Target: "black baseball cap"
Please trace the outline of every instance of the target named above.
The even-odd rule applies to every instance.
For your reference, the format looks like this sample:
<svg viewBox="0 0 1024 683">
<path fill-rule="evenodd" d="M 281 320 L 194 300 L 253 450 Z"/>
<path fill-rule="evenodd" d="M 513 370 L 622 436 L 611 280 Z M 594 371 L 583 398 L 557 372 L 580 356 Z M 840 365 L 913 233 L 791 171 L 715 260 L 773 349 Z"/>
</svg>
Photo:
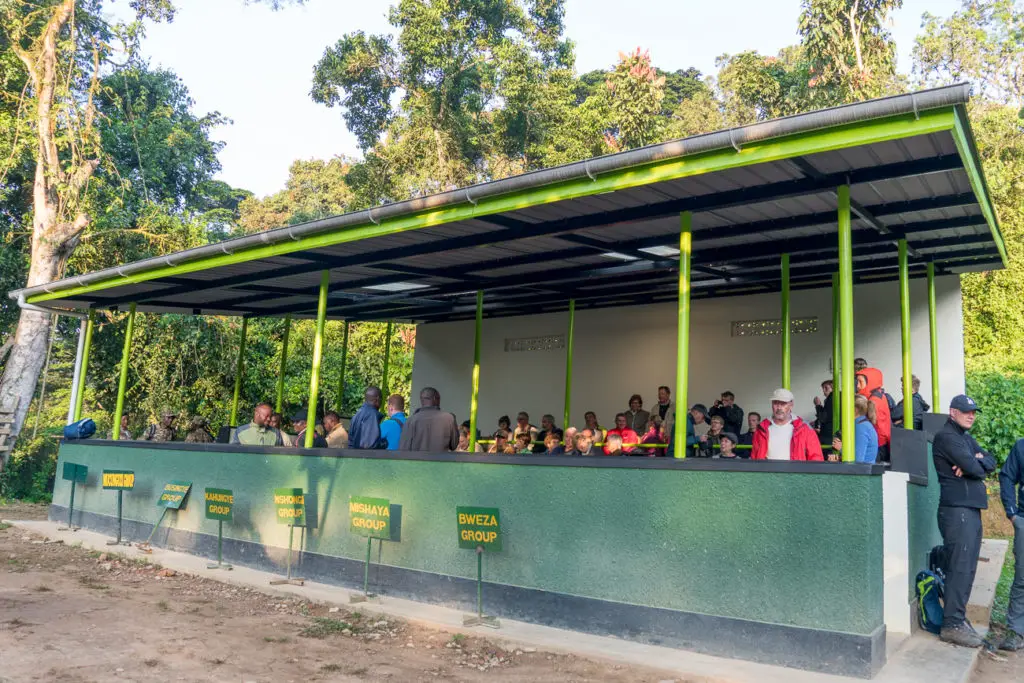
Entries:
<svg viewBox="0 0 1024 683">
<path fill-rule="evenodd" d="M 690 410 L 698 412 L 702 414 L 706 419 L 708 416 L 708 411 L 707 407 L 703 404 L 697 403 L 699 404 L 694 404 Z"/>
<path fill-rule="evenodd" d="M 739 439 L 735 433 L 727 431 L 723 431 L 719 436 L 720 438 L 724 438 L 729 440 L 735 445 L 739 443 Z"/>
<path fill-rule="evenodd" d="M 969 397 L 963 394 L 961 394 L 953 398 L 950 404 L 950 409 L 956 409 L 962 412 L 982 412 L 975 401 Z"/>
</svg>

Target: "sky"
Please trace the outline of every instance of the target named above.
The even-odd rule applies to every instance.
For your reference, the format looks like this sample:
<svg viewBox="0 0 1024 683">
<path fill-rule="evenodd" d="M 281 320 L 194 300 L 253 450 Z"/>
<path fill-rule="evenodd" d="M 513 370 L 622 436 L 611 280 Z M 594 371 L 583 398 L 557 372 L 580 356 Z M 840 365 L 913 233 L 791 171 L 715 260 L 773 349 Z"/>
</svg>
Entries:
<svg viewBox="0 0 1024 683">
<path fill-rule="evenodd" d="M 219 179 L 262 196 L 283 189 L 292 160 L 360 154 L 354 137 L 345 129 L 340 110 L 314 103 L 309 96 L 312 69 L 325 50 L 347 32 L 387 33 L 390 29 L 385 17 L 392 0 L 309 0 L 305 5 L 274 11 L 262 5 L 246 4 L 241 0 L 175 0 L 178 10 L 174 22 L 149 26 L 141 49 L 153 65 L 168 68 L 177 73 L 191 92 L 197 113 L 219 111 L 233 122 L 215 130 L 214 137 L 227 143 L 219 156 L 222 166 Z M 578 73 L 612 66 L 620 52 L 639 47 L 649 49 L 654 64 L 667 71 L 694 66 L 706 74 L 714 74 L 716 56 L 753 49 L 769 55 L 797 41 L 796 28 L 800 0 L 567 0 L 566 35 L 575 42 Z M 924 11 L 946 17 L 960 6 L 959 0 L 904 0 L 904 7 L 894 14 L 891 30 L 898 45 L 900 71 L 909 71 L 910 53 Z M 113 6 L 114 15 L 127 16 L 127 1 L 119 0 Z"/>
</svg>

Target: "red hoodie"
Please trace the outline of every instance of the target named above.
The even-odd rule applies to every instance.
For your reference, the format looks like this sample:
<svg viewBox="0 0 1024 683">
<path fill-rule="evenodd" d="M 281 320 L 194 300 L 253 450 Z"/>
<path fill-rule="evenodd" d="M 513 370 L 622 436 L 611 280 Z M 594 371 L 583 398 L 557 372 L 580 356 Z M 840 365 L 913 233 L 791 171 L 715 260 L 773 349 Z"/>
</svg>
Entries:
<svg viewBox="0 0 1024 683">
<path fill-rule="evenodd" d="M 882 389 L 884 385 L 883 375 L 880 370 L 873 368 L 865 368 L 856 374 L 864 377 L 866 381 L 866 386 L 858 392 L 874 404 L 876 411 L 876 429 L 878 433 L 878 447 L 889 446 L 891 439 L 891 417 L 888 402 Z"/>
<path fill-rule="evenodd" d="M 793 433 L 790 445 L 790 459 L 820 461 L 824 460 L 817 432 L 796 416 L 792 421 L 793 427 Z M 756 428 L 752 441 L 751 460 L 763 460 L 767 459 L 769 441 L 769 428 L 772 423 L 771 419 L 766 419 Z"/>
</svg>

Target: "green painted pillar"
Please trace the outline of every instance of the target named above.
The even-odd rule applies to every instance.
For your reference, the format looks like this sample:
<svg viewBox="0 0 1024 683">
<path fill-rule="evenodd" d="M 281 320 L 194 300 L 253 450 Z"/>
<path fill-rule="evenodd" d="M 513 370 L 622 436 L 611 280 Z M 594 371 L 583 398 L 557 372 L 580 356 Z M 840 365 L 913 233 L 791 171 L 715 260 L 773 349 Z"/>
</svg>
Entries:
<svg viewBox="0 0 1024 683">
<path fill-rule="evenodd" d="M 566 370 L 564 403 L 563 426 L 563 430 L 569 427 L 571 416 L 571 400 L 572 378 L 573 349 L 574 339 L 575 307 L 575 299 L 570 299 L 569 304 L 568 332 L 566 342 Z"/>
<path fill-rule="evenodd" d="M 385 351 L 381 387 L 385 400 L 388 395 L 388 386 L 390 358 L 393 330 L 393 323 L 388 321 L 386 330 Z"/>
<path fill-rule="evenodd" d="M 853 276 L 852 235 L 850 209 L 850 192 L 848 184 L 838 187 L 838 225 L 840 338 L 841 342 L 841 376 L 840 399 L 841 405 L 842 461 L 852 463 L 855 459 L 855 424 L 854 401 L 856 389 L 854 372 L 853 295 L 854 280 Z"/>
<path fill-rule="evenodd" d="M 230 427 L 237 427 L 237 421 L 238 407 L 243 379 L 244 373 L 244 359 L 246 343 L 247 328 L 248 318 L 243 317 L 241 330 L 240 334 L 239 349 L 236 366 L 236 373 L 233 396 L 229 420 Z"/>
<path fill-rule="evenodd" d="M 277 386 L 275 409 L 276 412 L 281 413 L 283 404 L 284 389 L 286 372 L 291 320 L 291 315 L 286 315 L 284 322 L 281 356 Z"/>
<path fill-rule="evenodd" d="M 903 427 L 909 430 L 914 428 L 912 369 L 910 302 L 908 253 L 908 247 L 906 238 L 898 241 L 900 307 L 901 315 L 901 336 L 904 416 Z"/>
<path fill-rule="evenodd" d="M 673 439 L 673 453 L 675 458 L 685 458 L 687 454 L 686 449 L 686 433 L 688 374 L 688 355 L 690 324 L 690 286 L 692 243 L 692 213 L 687 211 L 680 214 L 679 271 L 678 285 L 677 326 L 676 414 Z"/>
<path fill-rule="evenodd" d="M 839 321 L 839 273 L 833 273 L 832 278 L 832 332 L 833 384 L 832 407 L 833 413 L 832 417 L 833 433 L 840 426 L 840 392 L 841 378 L 840 374 L 841 362 L 840 326 Z M 833 434 L 824 436 L 824 443 L 831 443 Z"/>
<path fill-rule="evenodd" d="M 346 372 L 350 325 L 347 320 L 343 322 L 343 332 L 342 351 L 341 364 L 339 376 L 339 383 L 337 409 L 339 413 L 343 412 L 343 406 L 345 386 Z"/>
<path fill-rule="evenodd" d="M 136 309 L 136 303 L 131 303 L 129 311 L 122 356 L 114 418 L 112 440 L 120 440 L 120 425 L 123 414 L 124 400 L 126 391 L 128 370 Z"/>
<path fill-rule="evenodd" d="M 476 312 L 475 325 L 474 356 L 472 376 L 470 416 L 470 436 L 468 450 L 471 454 L 476 451 L 477 437 L 478 400 L 479 392 L 480 364 L 482 331 L 483 291 L 476 291 Z"/>
<path fill-rule="evenodd" d="M 90 310 L 86 324 L 84 345 L 81 366 L 79 372 L 78 385 L 76 393 L 76 401 L 73 414 L 73 421 L 80 420 L 83 406 L 86 383 L 86 377 L 91 348 L 91 343 L 95 322 L 95 310 Z"/>
<path fill-rule="evenodd" d="M 935 263 L 927 263 L 927 270 L 928 300 L 929 321 L 930 349 L 931 382 L 932 388 L 932 412 L 937 413 L 941 412 L 940 407 L 939 374 L 939 359 L 938 355 L 935 282 Z"/>
<path fill-rule="evenodd" d="M 781 287 L 781 317 L 780 324 L 782 357 L 781 361 L 782 371 L 782 388 L 791 389 L 791 326 L 790 303 L 790 254 L 782 254 L 781 261 L 782 280 Z"/>
<path fill-rule="evenodd" d="M 328 269 L 322 272 L 319 293 L 316 328 L 314 342 L 312 364 L 308 397 L 307 421 L 304 448 L 312 448 L 315 434 L 316 415 L 320 378 L 320 368 L 322 359 L 328 295 L 330 280 Z"/>
</svg>

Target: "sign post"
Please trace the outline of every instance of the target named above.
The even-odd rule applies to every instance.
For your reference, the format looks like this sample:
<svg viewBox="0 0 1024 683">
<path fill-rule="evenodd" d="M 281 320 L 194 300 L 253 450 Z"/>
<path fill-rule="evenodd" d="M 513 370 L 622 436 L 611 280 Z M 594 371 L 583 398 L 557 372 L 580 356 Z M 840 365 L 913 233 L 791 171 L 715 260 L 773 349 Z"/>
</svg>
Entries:
<svg viewBox="0 0 1024 683">
<path fill-rule="evenodd" d="M 88 467 L 84 465 L 74 464 L 76 463 L 65 462 L 63 466 L 62 478 L 67 481 L 71 481 L 71 487 L 68 516 L 68 523 L 67 527 L 61 527 L 59 530 L 77 531 L 78 529 L 74 527 L 72 521 L 75 495 L 77 483 L 85 483 L 87 479 Z"/>
<path fill-rule="evenodd" d="M 229 570 L 233 569 L 232 565 L 222 563 L 222 543 L 223 521 L 232 521 L 233 494 L 231 490 L 211 488 L 205 488 L 205 518 L 218 521 L 218 531 L 217 560 L 216 564 L 211 563 L 207 565 L 207 569 L 222 569 Z"/>
<path fill-rule="evenodd" d="M 289 528 L 289 539 L 288 544 L 286 577 L 284 579 L 270 580 L 271 585 L 289 584 L 296 585 L 304 585 L 304 578 L 293 578 L 291 574 L 291 565 L 294 527 L 298 526 L 305 527 L 305 497 L 302 488 L 275 488 L 274 493 L 274 500 L 278 524 L 286 524 Z"/>
<path fill-rule="evenodd" d="M 117 490 L 117 536 L 116 540 L 106 542 L 107 545 L 118 545 L 127 544 L 122 539 L 122 513 L 123 491 L 134 489 L 135 475 L 133 471 L 113 470 L 103 470 L 102 475 L 102 488 L 105 490 Z"/>
<path fill-rule="evenodd" d="M 390 503 L 388 499 L 352 496 L 349 501 L 350 529 L 355 534 L 367 537 L 366 561 L 364 568 L 364 576 L 363 595 L 350 595 L 350 602 L 354 603 L 366 601 L 377 596 L 368 592 L 368 580 L 371 561 L 372 539 L 377 538 L 379 543 L 391 537 L 390 512 Z"/>
<path fill-rule="evenodd" d="M 459 547 L 465 549 L 475 549 L 477 556 L 477 613 L 473 615 L 464 615 L 463 622 L 466 626 L 481 625 L 499 629 L 500 623 L 497 617 L 484 614 L 482 606 L 482 559 L 485 550 L 500 552 L 502 547 L 499 509 L 463 506 L 457 506 L 457 526 Z"/>
<path fill-rule="evenodd" d="M 179 510 L 185 505 L 186 499 L 191 488 L 193 482 L 179 481 L 169 481 L 165 486 L 157 502 L 157 506 L 163 508 L 160 517 L 145 542 L 137 546 L 140 551 L 148 554 L 152 553 L 151 542 L 164 518 L 168 510 Z"/>
</svg>

